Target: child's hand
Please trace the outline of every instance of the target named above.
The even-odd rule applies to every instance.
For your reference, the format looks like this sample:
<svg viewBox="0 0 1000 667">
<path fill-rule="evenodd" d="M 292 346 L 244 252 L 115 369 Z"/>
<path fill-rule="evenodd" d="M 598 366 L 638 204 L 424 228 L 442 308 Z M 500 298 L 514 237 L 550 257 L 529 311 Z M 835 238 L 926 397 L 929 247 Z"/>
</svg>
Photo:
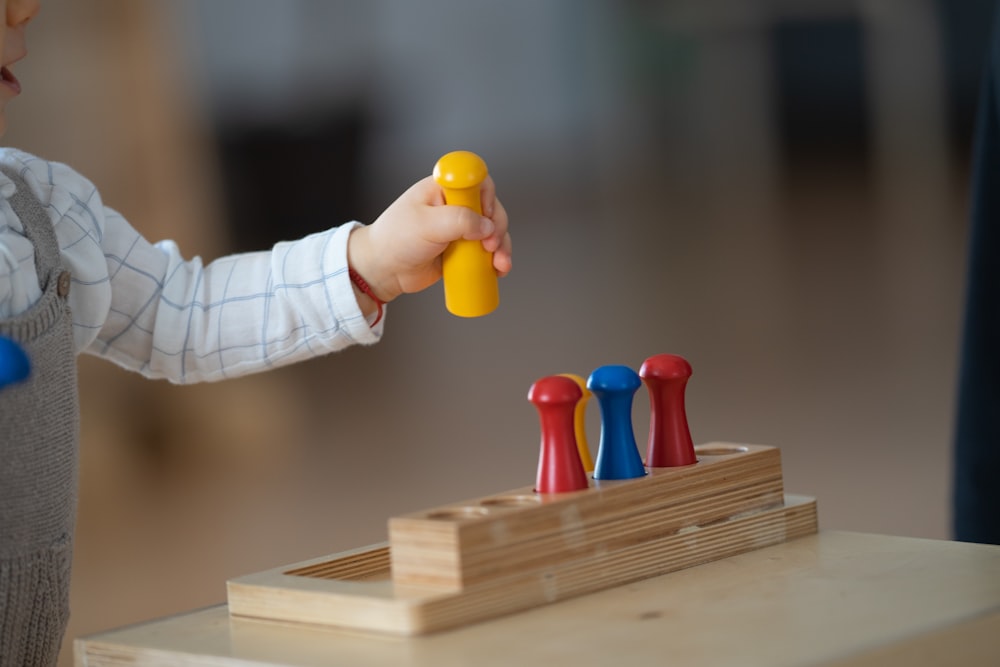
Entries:
<svg viewBox="0 0 1000 667">
<path fill-rule="evenodd" d="M 378 298 L 388 302 L 401 294 L 421 291 L 436 282 L 442 275 L 441 256 L 450 242 L 458 239 L 481 240 L 485 249 L 493 254 L 493 266 L 501 277 L 511 270 L 511 240 L 506 212 L 496 197 L 494 181 L 488 177 L 482 184 L 482 217 L 469 208 L 445 205 L 443 189 L 429 176 L 411 187 L 392 203 L 373 224 L 353 230 L 348 243 L 348 262 L 365 280 Z M 359 301 L 366 314 L 374 310 L 374 304 L 362 297 Z"/>
</svg>

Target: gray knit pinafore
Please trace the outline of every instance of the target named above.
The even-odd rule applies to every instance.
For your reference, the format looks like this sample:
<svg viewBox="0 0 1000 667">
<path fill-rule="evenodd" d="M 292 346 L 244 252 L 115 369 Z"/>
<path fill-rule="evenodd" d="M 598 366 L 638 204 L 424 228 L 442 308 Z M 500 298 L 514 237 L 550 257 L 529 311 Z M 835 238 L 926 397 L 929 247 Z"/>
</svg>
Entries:
<svg viewBox="0 0 1000 667">
<path fill-rule="evenodd" d="M 77 490 L 78 394 L 71 319 L 67 299 L 71 276 L 62 268 L 59 249 L 50 218 L 18 174 L 0 166 L 18 188 L 10 201 L 35 249 L 36 266 L 43 295 L 27 312 L 0 322 L 0 333 L 19 342 L 29 355 L 33 370 L 27 382 L 0 389 L 0 667 L 48 667 L 56 663 L 69 615 L 69 589 Z"/>
</svg>

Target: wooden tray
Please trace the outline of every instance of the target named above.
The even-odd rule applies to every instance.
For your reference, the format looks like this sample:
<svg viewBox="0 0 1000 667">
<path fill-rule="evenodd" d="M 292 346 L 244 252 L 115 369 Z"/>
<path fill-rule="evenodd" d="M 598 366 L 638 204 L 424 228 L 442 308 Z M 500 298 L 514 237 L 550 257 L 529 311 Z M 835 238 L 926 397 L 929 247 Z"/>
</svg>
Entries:
<svg viewBox="0 0 1000 667">
<path fill-rule="evenodd" d="M 269 570 L 227 581 L 229 609 L 232 615 L 405 635 L 433 632 L 556 601 L 738 554 L 818 532 L 815 499 L 784 494 L 779 451 L 774 447 L 712 443 L 695 448 L 699 463 L 679 468 L 653 468 L 642 478 L 609 482 L 593 482 L 587 490 L 561 494 L 536 494 L 528 487 L 392 518 L 389 522 L 389 542 Z"/>
</svg>

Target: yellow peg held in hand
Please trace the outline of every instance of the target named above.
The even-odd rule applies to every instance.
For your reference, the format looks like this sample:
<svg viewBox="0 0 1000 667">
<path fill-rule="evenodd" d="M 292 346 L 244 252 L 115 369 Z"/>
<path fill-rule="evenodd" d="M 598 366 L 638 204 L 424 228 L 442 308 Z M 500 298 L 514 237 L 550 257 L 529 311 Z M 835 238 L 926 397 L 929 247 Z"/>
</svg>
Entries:
<svg viewBox="0 0 1000 667">
<path fill-rule="evenodd" d="M 478 317 L 491 313 L 499 304 L 499 291 L 497 275 L 493 265 L 493 254 L 484 249 L 480 240 L 462 240 L 451 242 L 442 257 L 442 268 L 446 307 L 452 314 L 462 317 Z M 433 168 L 433 179 L 443 188 L 446 204 L 471 208 L 482 216 L 481 185 L 488 173 L 486 164 L 477 154 L 467 151 L 455 151 L 442 156 Z"/>
</svg>

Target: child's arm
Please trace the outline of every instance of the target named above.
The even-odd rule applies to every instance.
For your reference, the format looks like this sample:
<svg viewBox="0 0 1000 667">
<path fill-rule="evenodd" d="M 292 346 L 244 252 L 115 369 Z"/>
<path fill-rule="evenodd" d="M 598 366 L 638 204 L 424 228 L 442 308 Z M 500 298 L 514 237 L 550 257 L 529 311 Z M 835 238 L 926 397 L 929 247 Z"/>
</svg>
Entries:
<svg viewBox="0 0 1000 667">
<path fill-rule="evenodd" d="M 423 290 L 441 276 L 440 257 L 449 241 L 459 238 L 482 239 L 487 250 L 495 252 L 495 267 L 504 275 L 511 267 L 511 244 L 505 211 L 495 196 L 492 180 L 483 189 L 484 218 L 464 208 L 444 206 L 442 190 L 428 177 L 407 190 L 370 227 L 352 223 L 293 242 L 277 244 L 271 251 L 228 256 L 203 267 L 199 258 L 186 261 L 172 242 L 149 245 L 119 215 L 108 216 L 104 245 L 108 263 L 112 301 L 107 320 L 89 350 L 152 377 L 187 383 L 231 377 L 291 363 L 358 343 L 369 344 L 379 340 L 383 324 L 370 328 L 368 317 L 376 307 L 348 278 L 349 265 L 370 284 L 376 296 L 387 303 L 403 293 Z"/>
<path fill-rule="evenodd" d="M 375 304 L 357 290 L 348 275 L 349 263 L 372 286 L 375 296 L 384 301 L 425 288 L 440 278 L 440 255 L 451 238 L 482 239 L 500 275 L 508 272 L 511 263 L 507 218 L 490 180 L 483 186 L 483 207 L 489 221 L 461 208 L 444 206 L 440 188 L 427 178 L 407 190 L 370 226 L 351 223 L 293 242 L 277 244 L 271 251 L 228 256 L 204 266 L 198 257 L 186 261 L 172 241 L 150 244 L 120 215 L 105 206 L 92 183 L 64 164 L 50 162 L 7 148 L 0 155 L 18 169 L 52 216 L 65 267 L 73 274 L 70 301 L 77 350 L 102 356 L 148 376 L 182 382 L 213 380 L 253 372 L 330 352 L 356 343 L 369 344 L 379 340 L 383 325 L 368 326 Z M 0 276 L 1 307 L 14 306 L 7 316 L 24 310 L 40 296 L 35 274 L 14 262 L 12 271 Z M 31 246 L 22 236 L 8 229 L 10 247 L 2 246 L 0 257 L 31 258 Z M 0 198 L 0 214 L 6 210 L 6 202 Z"/>
</svg>

